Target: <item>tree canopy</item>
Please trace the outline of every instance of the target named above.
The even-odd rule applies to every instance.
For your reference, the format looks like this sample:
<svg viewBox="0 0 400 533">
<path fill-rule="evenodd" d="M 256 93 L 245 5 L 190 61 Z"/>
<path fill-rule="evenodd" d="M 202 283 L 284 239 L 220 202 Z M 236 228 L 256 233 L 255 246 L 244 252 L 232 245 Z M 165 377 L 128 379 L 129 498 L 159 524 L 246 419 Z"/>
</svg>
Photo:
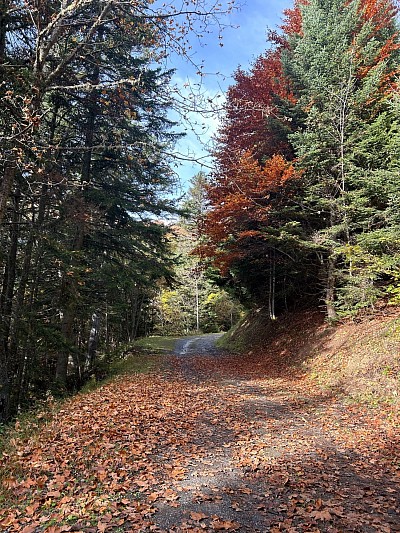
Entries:
<svg viewBox="0 0 400 533">
<path fill-rule="evenodd" d="M 269 50 L 257 59 L 249 73 L 237 70 L 234 84 L 228 91 L 225 113 L 215 149 L 216 168 L 208 187 L 210 210 L 205 222 L 205 233 L 209 239 L 202 252 L 211 258 L 225 276 L 234 280 L 248 301 L 268 301 L 271 316 L 275 316 L 275 305 L 282 309 L 302 301 L 319 305 L 323 300 L 330 318 L 373 304 L 377 298 L 395 292 L 399 269 L 398 240 L 398 220 L 394 215 L 399 196 L 399 132 L 398 113 L 399 37 L 396 5 L 390 0 L 358 0 L 350 1 L 298 0 L 292 9 L 285 10 L 285 19 L 280 32 L 269 33 Z"/>
</svg>

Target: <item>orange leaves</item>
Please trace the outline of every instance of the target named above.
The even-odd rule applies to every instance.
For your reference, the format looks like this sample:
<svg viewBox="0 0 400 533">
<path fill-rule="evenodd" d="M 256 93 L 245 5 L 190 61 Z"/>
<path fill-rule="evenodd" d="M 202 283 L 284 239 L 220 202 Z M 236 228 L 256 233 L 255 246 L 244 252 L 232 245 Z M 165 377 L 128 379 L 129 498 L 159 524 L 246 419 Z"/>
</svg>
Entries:
<svg viewBox="0 0 400 533">
<path fill-rule="evenodd" d="M 377 33 L 392 24 L 393 24 L 394 18 L 398 12 L 398 9 L 392 0 L 360 0 L 360 10 L 365 21 L 371 21 L 373 30 Z"/>
<path fill-rule="evenodd" d="M 220 518 L 216 517 L 211 523 L 211 525 L 214 531 L 236 531 L 240 529 L 240 525 L 238 522 L 227 520 L 221 520 Z"/>
<path fill-rule="evenodd" d="M 248 150 L 239 158 L 234 171 L 218 178 L 208 189 L 208 194 L 212 208 L 207 214 L 204 223 L 204 229 L 209 239 L 209 244 L 202 247 L 202 254 L 215 257 L 215 263 L 223 271 L 233 262 L 239 258 L 245 257 L 247 252 L 238 241 L 265 238 L 259 228 L 264 228 L 271 223 L 270 218 L 271 209 L 276 203 L 272 195 L 279 191 L 283 192 L 286 184 L 300 176 L 292 164 L 287 162 L 281 154 L 273 155 L 262 167 Z"/>
<path fill-rule="evenodd" d="M 328 521 L 332 520 L 332 516 L 328 510 L 323 510 L 321 511 L 314 511 L 309 515 L 311 516 L 317 520 Z"/>
<path fill-rule="evenodd" d="M 294 104 L 295 98 L 291 84 L 285 76 L 281 58 L 283 50 L 287 44 L 272 34 L 269 40 L 276 45 L 257 59 L 248 74 L 239 68 L 235 74 L 235 84 L 228 89 L 225 118 L 219 131 L 217 149 L 215 155 L 217 166 L 213 181 L 207 191 L 211 208 L 207 216 L 203 230 L 209 241 L 202 249 L 203 253 L 214 258 L 215 264 L 221 271 L 225 271 L 237 260 L 253 254 L 247 248 L 251 241 L 264 238 L 258 230 L 271 225 L 270 211 L 277 205 L 273 196 L 278 192 L 283 196 L 286 183 L 297 177 L 294 167 L 288 162 L 293 156 L 287 136 L 291 128 L 291 119 L 282 115 L 277 106 L 278 102 L 286 101 Z M 294 14 L 287 13 L 288 18 L 297 16 L 300 11 L 296 8 Z M 244 247 L 236 241 L 246 241 Z"/>
<path fill-rule="evenodd" d="M 379 73 L 381 86 L 380 89 L 381 94 L 389 94 L 393 91 L 399 72 L 398 66 L 391 65 L 390 59 L 396 51 L 400 49 L 399 36 L 399 32 L 395 30 L 396 22 L 396 16 L 398 13 L 398 8 L 392 0 L 361 0 L 359 9 L 362 23 L 368 23 L 370 30 L 370 39 L 380 43 L 380 47 L 375 53 L 375 57 L 369 58 L 366 64 L 362 64 L 359 69 L 359 76 L 362 78 L 366 77 L 370 72 L 383 66 L 382 72 Z M 390 27 L 392 30 L 388 36 L 387 32 Z M 389 60 L 388 66 L 384 64 Z"/>
<path fill-rule="evenodd" d="M 256 60 L 250 72 L 247 73 L 239 69 L 235 75 L 235 84 L 229 88 L 227 96 L 226 116 L 219 134 L 220 145 L 216 154 L 221 170 L 226 171 L 234 168 L 237 160 L 243 152 L 250 151 L 258 159 L 283 151 L 287 151 L 287 142 L 277 138 L 274 132 L 266 126 L 269 118 L 277 118 L 277 111 L 275 106 L 276 98 L 292 100 L 293 97 L 289 82 L 284 78 L 281 61 L 281 49 L 266 52 Z"/>
<path fill-rule="evenodd" d="M 302 24 L 301 5 L 307 5 L 307 0 L 295 0 L 294 6 L 293 8 L 284 10 L 285 17 L 284 22 L 281 26 L 281 28 L 287 36 L 288 35 L 298 34 L 301 35 L 302 33 Z"/>
<path fill-rule="evenodd" d="M 236 531 L 240 529 L 240 525 L 238 522 L 230 520 L 225 520 L 216 515 L 209 516 L 204 513 L 200 512 L 196 512 L 192 511 L 189 518 L 195 522 L 202 522 L 207 519 L 210 519 L 210 524 L 207 530 L 218 531 Z"/>
<path fill-rule="evenodd" d="M 190 518 L 195 521 L 200 521 L 205 519 L 209 516 L 201 512 L 191 512 L 190 514 Z"/>
</svg>

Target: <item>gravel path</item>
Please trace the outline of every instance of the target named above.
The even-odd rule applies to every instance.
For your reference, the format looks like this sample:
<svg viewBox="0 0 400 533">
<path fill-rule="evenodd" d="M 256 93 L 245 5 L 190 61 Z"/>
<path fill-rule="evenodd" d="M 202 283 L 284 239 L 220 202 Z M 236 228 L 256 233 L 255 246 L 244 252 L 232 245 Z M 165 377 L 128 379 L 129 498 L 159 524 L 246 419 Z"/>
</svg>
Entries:
<svg viewBox="0 0 400 533">
<path fill-rule="evenodd" d="M 183 338 L 177 341 L 174 350 L 175 355 L 185 356 L 206 354 L 209 355 L 215 354 L 216 355 L 220 354 L 223 351 L 219 349 L 215 346 L 216 341 L 224 334 L 218 333 L 212 333 L 214 334 L 192 336 Z"/>
<path fill-rule="evenodd" d="M 172 374 L 182 376 L 187 382 L 194 405 L 204 407 L 197 414 L 187 445 L 182 451 L 184 473 L 168 487 L 178 496 L 172 501 L 157 500 L 153 522 L 162 532 L 211 531 L 268 532 L 351 532 L 379 533 L 400 531 L 399 499 L 400 463 L 396 466 L 384 444 L 376 446 L 379 430 L 372 428 L 368 412 L 356 412 L 333 397 L 311 387 L 300 379 L 279 377 L 271 370 L 271 376 L 258 359 L 246 360 L 219 351 L 215 346 L 216 335 L 210 335 L 181 340 L 177 344 L 174 357 L 168 359 Z"/>
</svg>

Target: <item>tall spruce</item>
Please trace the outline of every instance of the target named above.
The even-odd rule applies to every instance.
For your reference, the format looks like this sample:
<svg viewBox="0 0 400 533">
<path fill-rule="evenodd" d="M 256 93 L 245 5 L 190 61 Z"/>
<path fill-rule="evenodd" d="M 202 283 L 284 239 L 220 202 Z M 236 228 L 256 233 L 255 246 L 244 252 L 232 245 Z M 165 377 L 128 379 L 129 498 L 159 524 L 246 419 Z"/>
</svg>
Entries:
<svg viewBox="0 0 400 533">
<path fill-rule="evenodd" d="M 378 293 L 372 282 L 367 289 L 368 275 L 355 279 L 354 265 L 343 250 L 350 250 L 364 234 L 385 223 L 383 214 L 387 207 L 388 195 L 383 194 L 379 203 L 373 190 L 376 186 L 386 188 L 388 173 L 394 179 L 392 170 L 387 168 L 389 162 L 380 160 L 378 173 L 361 157 L 360 149 L 386 113 L 391 88 L 398 59 L 397 32 L 394 15 L 389 25 L 377 32 L 375 20 L 367 19 L 362 2 L 312 0 L 301 7 L 302 32 L 289 37 L 289 47 L 283 56 L 284 71 L 292 83 L 298 99 L 296 106 L 305 116 L 304 125 L 289 137 L 299 161 L 298 165 L 304 172 L 302 205 L 313 222 L 310 237 L 320 247 L 323 266 L 321 278 L 325 288 L 325 301 L 329 318 L 336 318 L 338 306 L 344 309 L 370 304 Z M 385 150 L 383 143 L 389 141 L 382 132 L 380 150 Z"/>
</svg>

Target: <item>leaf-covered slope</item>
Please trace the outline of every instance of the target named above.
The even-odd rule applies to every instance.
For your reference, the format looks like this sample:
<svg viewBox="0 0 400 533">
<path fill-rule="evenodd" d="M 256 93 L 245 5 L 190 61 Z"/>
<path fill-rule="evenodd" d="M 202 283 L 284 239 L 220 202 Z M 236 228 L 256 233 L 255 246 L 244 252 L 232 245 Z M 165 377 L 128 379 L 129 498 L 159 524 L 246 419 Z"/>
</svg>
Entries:
<svg viewBox="0 0 400 533">
<path fill-rule="evenodd" d="M 276 365 L 287 368 L 288 372 L 304 373 L 325 387 L 342 392 L 355 398 L 375 402 L 385 401 L 397 403 L 400 398 L 400 318 L 398 308 L 389 308 L 382 312 L 357 320 L 344 320 L 335 325 L 331 325 L 326 322 L 323 314 L 316 311 L 300 311 L 289 313 L 275 321 L 270 321 L 268 309 L 258 308 L 250 313 L 234 330 L 223 339 L 223 343 L 237 351 L 249 354 L 263 354 Z"/>
</svg>

